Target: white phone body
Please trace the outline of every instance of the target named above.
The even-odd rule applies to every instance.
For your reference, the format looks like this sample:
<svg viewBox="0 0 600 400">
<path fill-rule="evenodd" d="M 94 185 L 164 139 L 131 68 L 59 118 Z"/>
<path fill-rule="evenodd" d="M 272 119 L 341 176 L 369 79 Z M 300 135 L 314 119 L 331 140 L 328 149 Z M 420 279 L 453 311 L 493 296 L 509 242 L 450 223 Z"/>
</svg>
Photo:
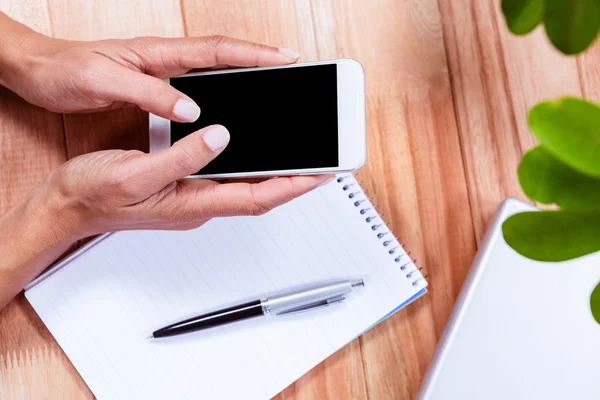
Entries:
<svg viewBox="0 0 600 400">
<path fill-rule="evenodd" d="M 338 167 L 275 170 L 232 173 L 191 175 L 190 177 L 199 178 L 236 178 L 326 174 L 344 172 L 355 171 L 364 165 L 366 157 L 366 131 L 364 70 L 360 63 L 352 59 L 340 59 L 327 61 L 302 63 L 280 66 L 233 69 L 185 74 L 178 78 L 220 74 L 251 74 L 255 71 L 291 68 L 300 68 L 318 65 L 331 64 L 337 64 L 337 104 L 338 140 Z M 171 147 L 171 121 L 152 114 L 149 117 L 150 135 L 149 146 L 152 153 Z M 168 84 L 170 79 L 165 80 Z"/>
</svg>

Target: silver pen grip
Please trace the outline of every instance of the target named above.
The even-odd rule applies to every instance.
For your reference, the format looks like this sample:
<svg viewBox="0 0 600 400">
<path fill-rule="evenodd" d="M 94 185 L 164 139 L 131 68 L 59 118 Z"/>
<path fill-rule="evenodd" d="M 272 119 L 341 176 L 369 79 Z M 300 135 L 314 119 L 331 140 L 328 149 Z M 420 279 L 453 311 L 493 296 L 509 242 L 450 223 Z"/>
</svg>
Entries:
<svg viewBox="0 0 600 400">
<path fill-rule="evenodd" d="M 268 315 L 277 315 L 282 314 L 305 307 L 313 305 L 317 306 L 321 303 L 327 303 L 328 300 L 343 298 L 344 295 L 352 291 L 354 287 L 363 286 L 363 280 L 358 281 L 347 281 L 306 289 L 291 293 L 287 293 L 282 295 L 272 296 L 262 301 L 263 314 Z"/>
</svg>

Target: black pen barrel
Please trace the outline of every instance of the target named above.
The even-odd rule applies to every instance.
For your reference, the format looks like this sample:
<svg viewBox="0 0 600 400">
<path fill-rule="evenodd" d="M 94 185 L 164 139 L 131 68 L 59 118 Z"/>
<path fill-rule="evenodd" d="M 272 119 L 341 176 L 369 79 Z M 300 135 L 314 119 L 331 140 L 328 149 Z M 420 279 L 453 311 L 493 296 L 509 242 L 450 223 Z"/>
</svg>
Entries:
<svg viewBox="0 0 600 400">
<path fill-rule="evenodd" d="M 260 300 L 254 301 L 238 305 L 184 320 L 157 330 L 151 335 L 155 338 L 167 337 L 196 331 L 206 329 L 263 315 L 262 305 Z"/>
</svg>

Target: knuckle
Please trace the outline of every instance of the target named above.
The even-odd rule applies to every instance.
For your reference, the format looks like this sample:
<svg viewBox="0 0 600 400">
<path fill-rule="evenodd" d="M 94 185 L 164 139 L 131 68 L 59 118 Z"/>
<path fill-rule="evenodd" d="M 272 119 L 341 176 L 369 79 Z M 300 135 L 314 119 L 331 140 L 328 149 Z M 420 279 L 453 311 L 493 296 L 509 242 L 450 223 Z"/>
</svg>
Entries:
<svg viewBox="0 0 600 400">
<path fill-rule="evenodd" d="M 124 153 L 123 158 L 133 158 L 137 157 L 141 155 L 145 155 L 146 153 L 143 152 L 143 151 L 135 149 L 130 149 L 132 150 L 124 150 Z"/>
<path fill-rule="evenodd" d="M 172 184 L 170 188 L 166 188 L 167 192 L 162 195 L 162 198 L 158 199 L 156 203 L 152 205 L 153 212 L 158 219 L 162 221 L 177 225 L 182 224 L 186 224 L 194 221 L 195 217 L 191 209 L 192 204 L 188 201 L 186 196 L 182 195 L 182 190 L 179 182 Z"/>
<path fill-rule="evenodd" d="M 209 44 L 212 48 L 217 49 L 223 45 L 228 39 L 226 36 L 220 35 L 213 35 L 206 37 L 207 44 Z"/>
<path fill-rule="evenodd" d="M 136 88 L 135 95 L 136 101 L 140 103 L 140 107 L 146 111 L 150 112 L 149 106 L 160 104 L 167 95 L 168 88 L 160 81 L 156 82 L 154 78 L 148 76 L 148 75 L 143 74 L 137 77 L 140 84 Z"/>
<path fill-rule="evenodd" d="M 72 171 L 73 159 L 50 172 L 45 180 L 64 198 L 70 198 L 74 196 L 78 189 L 81 190 L 82 186 L 77 186 L 77 181 L 78 175 Z"/>
<path fill-rule="evenodd" d="M 131 176 L 127 175 L 115 174 L 112 179 L 111 183 L 112 188 L 118 193 L 127 197 L 131 194 L 132 190 L 131 180 Z"/>
<path fill-rule="evenodd" d="M 194 206 L 189 208 L 194 210 L 193 213 L 194 220 L 223 216 L 225 214 L 223 211 L 223 206 L 216 199 L 216 187 L 219 185 L 212 185 L 197 190 L 193 198 Z M 190 222 L 189 218 L 187 222 Z"/>
<path fill-rule="evenodd" d="M 118 154 L 119 167 L 114 169 L 110 181 L 110 186 L 122 195 L 128 196 L 135 195 L 136 193 L 135 171 L 129 169 L 124 167 L 130 159 L 143 155 L 144 153 L 138 150 L 128 150 Z"/>
<path fill-rule="evenodd" d="M 257 65 L 261 65 L 262 64 L 261 60 L 265 53 L 269 53 L 272 49 L 272 48 L 266 45 L 262 44 L 256 44 L 255 47 L 256 50 L 255 55 L 255 59 L 254 63 Z"/>
<path fill-rule="evenodd" d="M 258 203 L 251 203 L 251 206 L 249 215 L 256 216 L 260 216 L 265 214 L 271 210 L 267 208 Z"/>
<path fill-rule="evenodd" d="M 79 67 L 77 76 L 82 84 L 86 87 L 91 89 L 95 88 L 97 82 L 99 77 L 99 72 L 97 66 L 92 57 L 82 57 L 78 62 Z"/>
<path fill-rule="evenodd" d="M 213 35 L 206 38 L 206 42 L 209 48 L 214 55 L 213 63 L 216 65 L 220 64 L 220 60 L 219 53 L 220 50 L 228 41 L 230 39 L 222 35 Z"/>
<path fill-rule="evenodd" d="M 271 210 L 271 208 L 258 201 L 254 190 L 254 185 L 249 185 L 250 200 L 247 206 L 248 215 L 256 216 L 260 216 L 265 214 Z"/>
<path fill-rule="evenodd" d="M 289 195 L 286 201 L 290 201 L 302 195 L 303 193 L 302 191 L 298 189 L 295 181 L 296 177 L 292 177 L 288 179 L 289 190 L 288 191 Z"/>
<path fill-rule="evenodd" d="M 156 42 L 156 38 L 152 37 L 143 36 L 121 41 L 123 47 L 138 54 L 141 53 L 145 55 L 149 54 L 149 51 Z"/>
<path fill-rule="evenodd" d="M 152 58 L 152 54 L 151 50 L 154 42 L 154 38 L 148 37 L 140 37 L 122 41 L 118 51 L 120 57 L 128 68 L 132 68 L 134 70 L 138 70 L 144 73 L 148 73 L 149 72 L 145 65 L 147 60 Z"/>
<path fill-rule="evenodd" d="M 101 107 L 108 106 L 112 101 L 109 95 L 111 90 L 110 86 L 106 85 L 107 78 L 107 74 L 110 68 L 106 68 L 106 63 L 102 62 L 98 63 L 94 62 L 93 57 L 81 58 L 78 64 L 78 70 L 71 78 L 71 84 L 74 89 L 82 93 L 94 106 Z"/>
<path fill-rule="evenodd" d="M 166 215 L 166 219 L 172 222 L 180 224 L 189 224 L 197 220 L 196 213 L 192 211 L 190 205 L 185 202 L 177 202 L 169 211 Z"/>
<path fill-rule="evenodd" d="M 178 156 L 174 158 L 174 164 L 175 162 L 174 168 L 179 171 L 182 171 L 188 175 L 198 171 L 199 167 L 196 158 L 189 152 L 190 151 L 181 145 L 178 154 Z"/>
</svg>

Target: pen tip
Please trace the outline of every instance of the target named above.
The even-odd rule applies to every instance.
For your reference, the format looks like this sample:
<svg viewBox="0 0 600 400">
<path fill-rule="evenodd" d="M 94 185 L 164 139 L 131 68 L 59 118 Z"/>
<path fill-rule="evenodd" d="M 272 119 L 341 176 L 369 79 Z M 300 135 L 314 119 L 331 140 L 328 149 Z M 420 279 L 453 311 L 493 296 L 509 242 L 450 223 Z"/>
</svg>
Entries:
<svg viewBox="0 0 600 400">
<path fill-rule="evenodd" d="M 152 340 L 154 337 L 155 336 L 151 335 L 147 337 L 148 340 Z"/>
<path fill-rule="evenodd" d="M 364 286 L 364 281 L 363 279 L 359 279 L 351 282 L 351 286 L 354 288 L 355 287 L 360 287 Z"/>
</svg>

